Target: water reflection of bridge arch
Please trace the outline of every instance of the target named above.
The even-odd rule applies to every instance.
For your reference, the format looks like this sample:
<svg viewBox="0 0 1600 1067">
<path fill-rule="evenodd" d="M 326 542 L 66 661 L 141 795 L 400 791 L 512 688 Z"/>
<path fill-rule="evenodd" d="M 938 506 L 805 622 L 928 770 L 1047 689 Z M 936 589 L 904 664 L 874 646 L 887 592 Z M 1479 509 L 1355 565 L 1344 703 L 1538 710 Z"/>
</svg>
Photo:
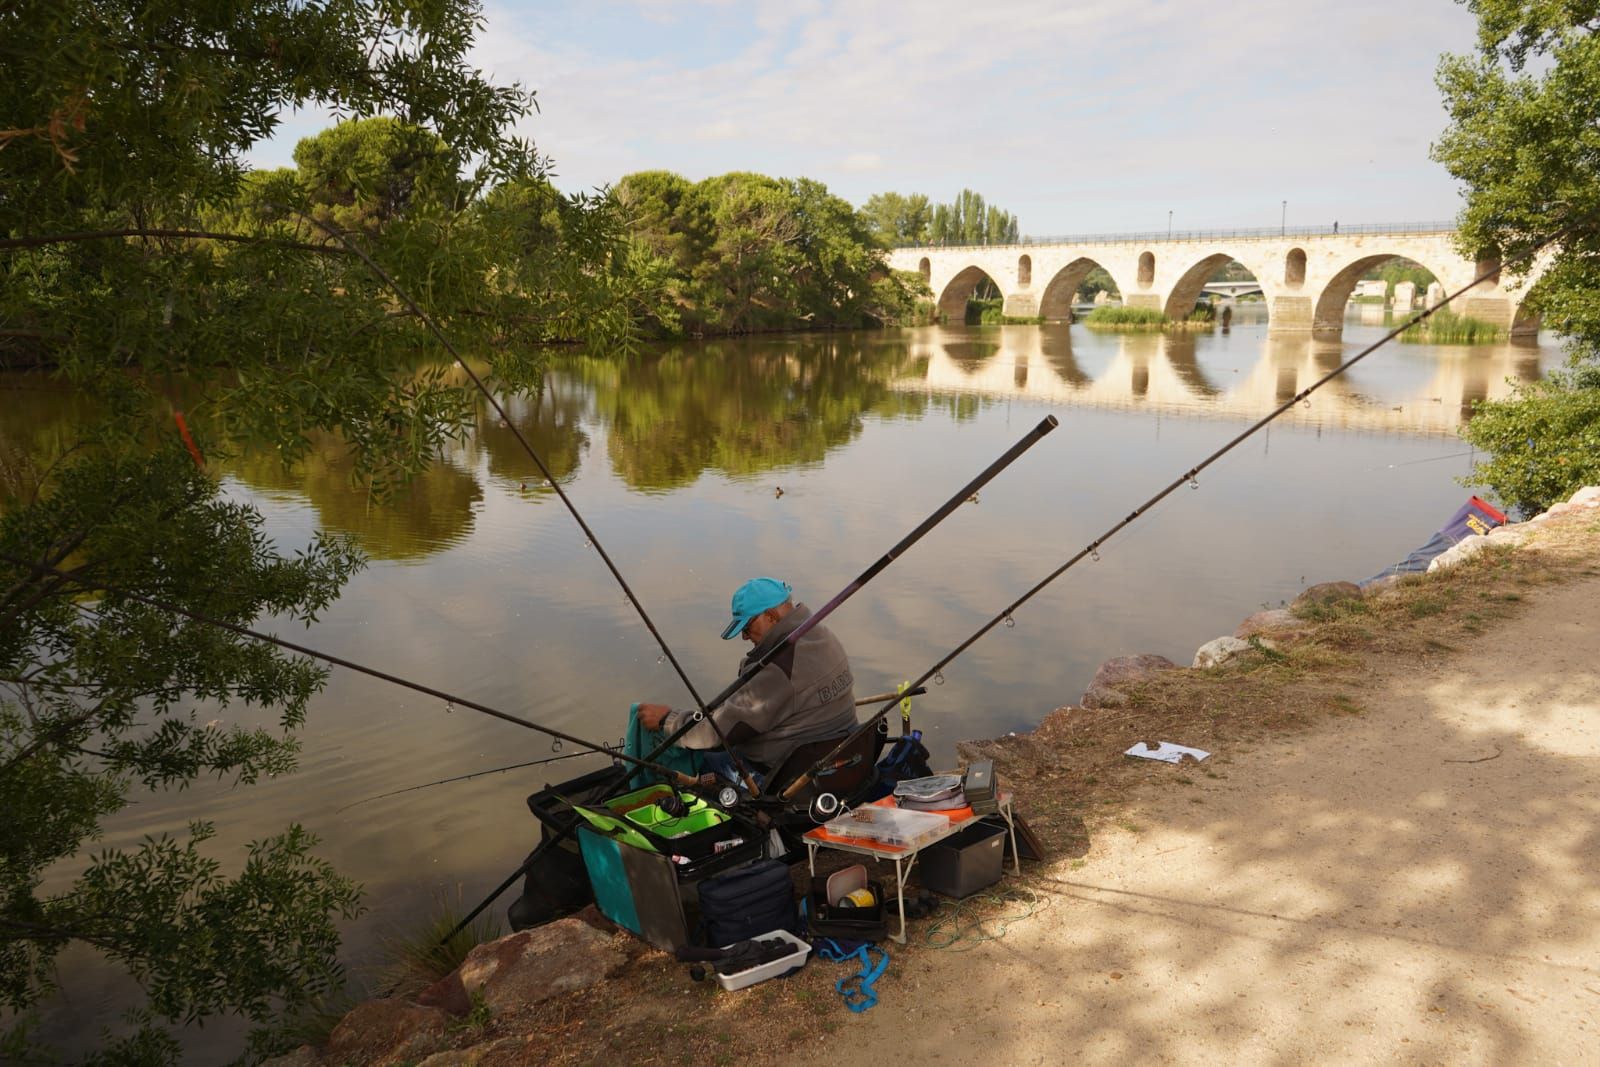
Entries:
<svg viewBox="0 0 1600 1067">
<path fill-rule="evenodd" d="M 1341 344 L 1302 335 L 1268 335 L 1250 366 L 1228 371 L 1200 359 L 1203 345 L 1193 334 L 1142 333 L 1117 335 L 1110 359 L 1084 359 L 1064 327 L 1013 327 L 996 329 L 977 346 L 971 332 L 936 328 L 920 332 L 910 349 L 915 373 L 893 383 L 896 390 L 961 393 L 1112 410 L 1140 410 L 1205 417 L 1252 419 L 1267 413 L 1334 368 L 1347 353 Z M 1404 387 L 1405 396 L 1381 396 L 1368 391 L 1358 375 L 1335 378 L 1315 394 L 1310 405 L 1283 416 L 1287 421 L 1342 429 L 1452 436 L 1475 400 L 1508 397 L 1512 382 L 1539 376 L 1538 350 L 1512 345 L 1490 347 L 1441 348 L 1416 366 L 1427 377 Z"/>
</svg>

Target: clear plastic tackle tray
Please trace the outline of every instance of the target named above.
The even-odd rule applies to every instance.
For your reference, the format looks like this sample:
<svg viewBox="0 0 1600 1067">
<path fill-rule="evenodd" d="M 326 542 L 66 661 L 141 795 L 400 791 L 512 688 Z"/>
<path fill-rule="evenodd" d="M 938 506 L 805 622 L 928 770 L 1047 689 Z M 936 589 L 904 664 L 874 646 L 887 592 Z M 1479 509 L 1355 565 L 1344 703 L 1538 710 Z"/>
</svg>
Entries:
<svg viewBox="0 0 1600 1067">
<path fill-rule="evenodd" d="M 825 824 L 824 828 L 828 833 L 839 837 L 858 838 L 876 843 L 904 848 L 915 848 L 941 837 L 951 825 L 947 817 L 940 814 L 877 806 L 863 806 Z"/>
</svg>

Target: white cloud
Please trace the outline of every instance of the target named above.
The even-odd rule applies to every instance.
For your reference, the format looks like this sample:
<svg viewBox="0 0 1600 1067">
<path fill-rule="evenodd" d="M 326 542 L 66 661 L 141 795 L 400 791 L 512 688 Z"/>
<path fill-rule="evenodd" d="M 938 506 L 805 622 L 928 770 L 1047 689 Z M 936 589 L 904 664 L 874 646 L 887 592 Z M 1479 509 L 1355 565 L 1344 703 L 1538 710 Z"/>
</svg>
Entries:
<svg viewBox="0 0 1600 1067">
<path fill-rule="evenodd" d="M 1041 233 L 1163 226 L 1169 209 L 1180 226 L 1275 224 L 1282 199 L 1302 218 L 1386 219 L 1449 216 L 1456 208 L 1454 184 L 1425 154 L 1445 122 L 1432 77 L 1439 51 L 1471 47 L 1471 13 L 1448 1 L 1306 0 L 1291 6 L 1222 0 L 1200 7 L 1171 0 L 1118 4 L 1032 0 L 929 0 L 914 4 L 848 0 L 591 0 L 564 11 L 493 6 L 473 59 L 496 78 L 537 87 L 541 109 L 524 130 L 554 159 L 563 184 L 574 189 L 608 183 L 632 170 L 663 167 L 697 178 L 736 168 L 816 178 L 855 202 L 880 189 L 920 190 L 943 199 L 968 186 L 1021 216 L 1026 232 Z"/>
</svg>

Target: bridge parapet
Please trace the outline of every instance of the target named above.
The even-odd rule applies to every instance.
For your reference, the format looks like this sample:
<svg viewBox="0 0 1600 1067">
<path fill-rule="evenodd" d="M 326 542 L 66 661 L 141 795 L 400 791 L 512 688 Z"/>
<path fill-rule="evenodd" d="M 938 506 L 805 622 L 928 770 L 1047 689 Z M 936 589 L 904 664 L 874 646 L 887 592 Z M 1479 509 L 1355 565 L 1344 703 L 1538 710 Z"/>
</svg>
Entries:
<svg viewBox="0 0 1600 1067">
<path fill-rule="evenodd" d="M 1466 287 L 1490 265 L 1465 258 L 1455 248 L 1455 231 L 1440 222 L 1347 227 L 1334 234 L 1331 227 L 1288 232 L 1245 230 L 1099 236 L 1057 240 L 1036 239 L 1019 245 L 901 248 L 889 253 L 893 268 L 920 272 L 929 284 L 941 317 L 960 322 L 969 298 L 986 275 L 1004 296 L 1006 314 L 1021 317 L 1041 316 L 1050 321 L 1070 321 L 1073 297 L 1091 270 L 1098 266 L 1111 276 L 1126 305 L 1156 309 L 1175 319 L 1188 315 L 1212 274 L 1233 259 L 1241 263 L 1256 278 L 1269 309 L 1269 331 L 1276 333 L 1314 332 L 1330 337 L 1341 333 L 1345 306 L 1362 274 L 1396 257 L 1412 260 L 1431 270 L 1448 293 Z M 1514 289 L 1498 279 L 1481 283 L 1452 304 L 1457 310 L 1522 334 L 1537 330 L 1537 321 L 1520 313 L 1526 290 L 1537 275 L 1537 269 Z"/>
</svg>

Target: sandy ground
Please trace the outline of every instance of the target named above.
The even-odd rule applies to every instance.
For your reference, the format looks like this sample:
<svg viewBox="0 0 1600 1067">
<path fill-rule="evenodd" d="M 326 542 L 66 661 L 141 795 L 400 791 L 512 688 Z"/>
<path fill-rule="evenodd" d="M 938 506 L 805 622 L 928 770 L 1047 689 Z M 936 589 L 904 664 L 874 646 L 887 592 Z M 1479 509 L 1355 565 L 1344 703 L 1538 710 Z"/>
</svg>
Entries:
<svg viewBox="0 0 1600 1067">
<path fill-rule="evenodd" d="M 1542 590 L 1525 612 L 1438 663 L 1371 680 L 1362 716 L 1338 720 L 1296 738 L 1215 756 L 1208 767 L 1222 779 L 1173 768 L 1194 784 L 1144 790 L 1122 828 L 1100 831 L 1088 856 L 1035 870 L 1029 882 L 1052 897 L 1048 909 L 971 951 L 919 951 L 913 967 L 881 985 L 883 1001 L 796 1054 L 799 1060 L 840 1064 L 1046 1062 L 1600 1064 L 1600 579 Z"/>
</svg>

